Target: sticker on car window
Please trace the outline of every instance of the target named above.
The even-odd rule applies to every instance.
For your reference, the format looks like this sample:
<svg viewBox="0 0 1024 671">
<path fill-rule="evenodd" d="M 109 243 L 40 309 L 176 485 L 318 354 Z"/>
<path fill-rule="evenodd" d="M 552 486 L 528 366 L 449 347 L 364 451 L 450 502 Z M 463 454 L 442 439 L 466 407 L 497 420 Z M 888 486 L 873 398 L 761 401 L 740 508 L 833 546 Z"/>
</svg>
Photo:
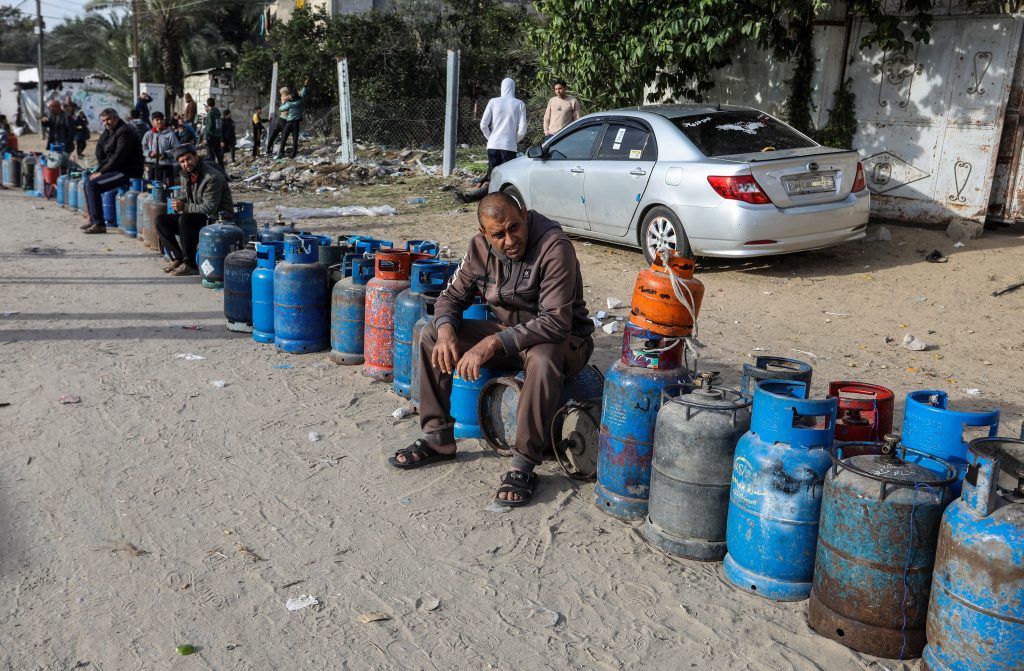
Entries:
<svg viewBox="0 0 1024 671">
<path fill-rule="evenodd" d="M 727 131 L 739 131 L 751 135 L 757 135 L 757 131 L 767 126 L 763 122 L 749 121 L 747 122 L 741 122 L 717 125 L 717 129 Z"/>
<path fill-rule="evenodd" d="M 695 127 L 711 120 L 711 117 L 705 117 L 700 119 L 692 121 L 680 122 L 679 126 L 680 125 L 686 127 Z"/>
<path fill-rule="evenodd" d="M 620 150 L 621 146 L 621 143 L 614 143 L 612 147 L 613 152 L 614 151 L 616 151 Z"/>
<path fill-rule="evenodd" d="M 614 141 L 615 144 L 620 144 L 626 132 L 626 128 L 623 127 L 618 129 Z"/>
<path fill-rule="evenodd" d="M 642 149 L 632 149 L 629 153 L 629 159 L 640 159 L 642 155 Z"/>
</svg>

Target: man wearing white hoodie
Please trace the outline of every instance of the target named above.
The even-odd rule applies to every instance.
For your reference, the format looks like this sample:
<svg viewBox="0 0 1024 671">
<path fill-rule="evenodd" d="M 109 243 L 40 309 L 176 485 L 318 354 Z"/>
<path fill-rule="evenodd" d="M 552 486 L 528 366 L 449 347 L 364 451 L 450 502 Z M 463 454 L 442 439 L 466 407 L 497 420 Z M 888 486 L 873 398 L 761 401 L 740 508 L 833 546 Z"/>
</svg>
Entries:
<svg viewBox="0 0 1024 671">
<path fill-rule="evenodd" d="M 527 119 L 525 102 L 515 97 L 515 81 L 506 77 L 501 84 L 501 96 L 490 100 L 481 119 L 480 128 L 487 141 L 488 157 L 488 170 L 483 182 L 489 182 L 493 168 L 516 157 L 517 144 L 525 137 L 527 130 Z"/>
</svg>

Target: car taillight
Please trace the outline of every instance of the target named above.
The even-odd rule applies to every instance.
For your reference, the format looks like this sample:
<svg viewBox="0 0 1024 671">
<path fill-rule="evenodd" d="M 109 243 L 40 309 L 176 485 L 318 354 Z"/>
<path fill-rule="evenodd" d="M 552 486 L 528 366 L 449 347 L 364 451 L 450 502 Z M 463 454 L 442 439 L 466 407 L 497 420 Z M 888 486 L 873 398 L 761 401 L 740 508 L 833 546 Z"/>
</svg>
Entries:
<svg viewBox="0 0 1024 671">
<path fill-rule="evenodd" d="M 858 161 L 855 179 L 852 189 L 853 193 L 859 192 L 865 189 L 866 185 L 863 167 L 861 162 Z"/>
<path fill-rule="evenodd" d="M 732 200 L 738 200 L 752 204 L 769 204 L 771 201 L 754 179 L 752 175 L 739 175 L 737 176 L 708 176 L 708 182 L 721 197 Z"/>
</svg>

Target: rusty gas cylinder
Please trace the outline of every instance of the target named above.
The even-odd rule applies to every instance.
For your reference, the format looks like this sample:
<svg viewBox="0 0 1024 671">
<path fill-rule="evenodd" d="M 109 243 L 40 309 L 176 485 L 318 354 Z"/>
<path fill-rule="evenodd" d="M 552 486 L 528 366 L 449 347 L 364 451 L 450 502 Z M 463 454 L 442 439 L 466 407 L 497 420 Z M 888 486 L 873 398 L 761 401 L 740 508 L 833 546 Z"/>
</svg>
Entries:
<svg viewBox="0 0 1024 671">
<path fill-rule="evenodd" d="M 661 258 L 656 259 L 650 268 L 640 271 L 637 278 L 632 299 L 630 321 L 640 327 L 661 335 L 673 337 L 683 337 L 692 335 L 695 321 L 698 315 L 704 293 L 704 285 L 693 276 L 696 265 L 694 258 L 673 254 L 667 258 L 667 263 Z"/>
</svg>

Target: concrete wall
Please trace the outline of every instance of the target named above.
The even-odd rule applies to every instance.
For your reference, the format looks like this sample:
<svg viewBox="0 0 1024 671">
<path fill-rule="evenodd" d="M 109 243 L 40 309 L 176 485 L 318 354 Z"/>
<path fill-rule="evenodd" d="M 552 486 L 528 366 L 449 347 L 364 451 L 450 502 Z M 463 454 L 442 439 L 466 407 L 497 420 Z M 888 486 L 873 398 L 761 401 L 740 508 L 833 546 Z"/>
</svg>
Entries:
<svg viewBox="0 0 1024 671">
<path fill-rule="evenodd" d="M 18 71 L 32 66 L 23 64 L 14 64 L 0 63 L 0 113 L 6 116 L 11 124 L 14 123 L 18 108 L 18 96 L 14 85 L 18 80 Z"/>
<path fill-rule="evenodd" d="M 243 127 L 242 121 L 250 116 L 256 105 L 266 105 L 266 100 L 260 100 L 256 91 L 250 88 L 236 85 L 234 73 L 229 70 L 217 70 L 209 73 L 197 73 L 186 76 L 184 80 L 184 91 L 192 94 L 197 104 L 199 113 L 203 115 L 203 107 L 207 98 L 213 97 L 220 111 L 231 110 L 237 127 Z M 178 98 L 173 110 L 180 112 L 184 110 L 184 98 Z"/>
</svg>

